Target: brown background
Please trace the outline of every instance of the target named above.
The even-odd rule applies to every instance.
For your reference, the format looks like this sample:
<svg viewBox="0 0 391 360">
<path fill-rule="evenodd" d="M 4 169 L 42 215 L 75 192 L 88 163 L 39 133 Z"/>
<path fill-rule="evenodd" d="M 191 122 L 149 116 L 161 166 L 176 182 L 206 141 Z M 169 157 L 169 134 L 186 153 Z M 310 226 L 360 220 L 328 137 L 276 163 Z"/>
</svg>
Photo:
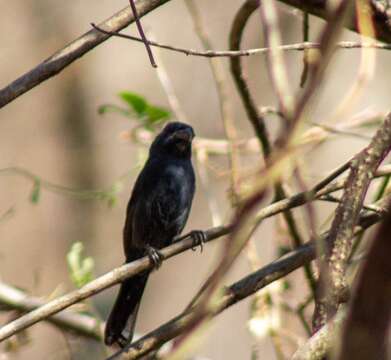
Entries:
<svg viewBox="0 0 391 360">
<path fill-rule="evenodd" d="M 168 106 L 165 94 L 153 68 L 149 65 L 143 46 L 120 39 L 111 39 L 88 54 L 61 73 L 0 110 L 0 167 L 21 166 L 52 182 L 72 187 L 88 189 L 108 187 L 120 176 L 138 164 L 138 147 L 120 139 L 119 134 L 133 124 L 118 115 L 99 116 L 97 107 L 104 103 L 119 103 L 116 94 L 122 90 L 130 90 L 145 95 L 152 103 Z M 95 274 L 100 275 L 123 262 L 121 234 L 126 205 L 137 170 L 126 180 L 117 205 L 111 209 L 97 200 L 83 201 L 43 190 L 38 204 L 34 205 L 28 200 L 33 183 L 19 176 L 0 176 L 0 216 L 12 207 L 14 214 L 0 223 L 0 267 L 2 280 L 44 298 L 63 293 L 73 288 L 68 275 L 65 255 L 74 241 L 83 241 L 87 253 L 95 258 Z M 2 1 L 0 20 L 1 45 L 0 58 L 0 86 L 4 86 L 66 44 L 89 29 L 89 23 L 103 20 L 126 5 L 124 0 L 58 2 L 46 0 Z M 138 330 L 145 333 L 183 309 L 211 269 L 219 253 L 219 241 L 207 246 L 203 254 L 189 252 L 165 263 L 161 270 L 152 276 L 145 294 L 139 317 Z M 216 92 L 207 59 L 184 56 L 162 50 L 161 56 L 181 104 L 199 136 L 216 138 L 224 136 Z M 246 327 L 249 311 L 249 302 L 245 301 L 220 316 L 207 331 L 203 342 L 196 352 L 199 357 L 211 359 L 249 359 L 253 340 Z M 183 1 L 172 1 L 143 19 L 143 24 L 151 30 L 158 41 L 190 48 L 201 48 Z M 359 50 L 339 51 L 333 63 L 313 114 L 313 121 L 320 121 L 335 108 L 357 73 L 360 56 Z M 16 352 L 4 356 L 11 359 L 69 359 L 70 351 L 61 332 L 46 324 L 38 324 L 29 331 L 30 343 Z M 365 145 L 365 140 L 338 138 L 308 154 L 305 158 L 308 182 L 314 181 Z M 198 0 L 198 5 L 216 48 L 225 50 L 231 21 L 242 0 Z M 379 51 L 376 75 L 355 109 L 371 108 L 385 112 L 389 106 L 389 53 Z M 260 105 L 274 105 L 275 100 L 267 74 L 264 55 L 245 59 L 252 89 Z M 199 185 L 187 229 L 206 229 L 212 225 L 205 189 Z M 255 237 L 261 258 L 265 264 L 276 256 L 275 241 L 276 232 L 273 220 L 264 222 Z M 283 6 L 280 12 L 284 43 L 299 42 L 301 38 L 301 13 Z M 207 190 L 216 198 L 222 219 L 229 220 L 228 178 L 209 171 L 211 182 Z M 254 15 L 246 32 L 244 47 L 263 47 L 259 18 Z M 243 138 L 252 132 L 230 79 L 236 122 Z M 101 358 L 93 352 L 97 347 L 88 342 L 72 339 L 72 358 Z M 286 54 L 292 85 L 297 90 L 302 66 L 301 52 Z M 113 289 L 98 295 L 92 300 L 105 317 L 117 291 Z M 249 272 L 247 260 L 243 257 L 227 277 L 227 283 Z M 274 359 L 274 354 L 269 339 L 261 339 L 258 344 L 260 359 Z M 299 280 L 287 296 L 289 301 L 303 292 Z M 312 18 L 311 38 L 315 39 L 321 22 Z M 226 159 L 212 158 L 212 164 L 222 169 L 226 168 Z M 344 31 L 343 39 L 357 39 L 356 35 Z M 269 118 L 268 126 L 276 130 L 276 118 Z M 321 206 L 319 216 L 321 225 L 327 207 Z M 298 323 L 292 322 L 288 325 L 292 331 L 297 331 Z M 302 222 L 302 211 L 296 214 Z"/>
</svg>

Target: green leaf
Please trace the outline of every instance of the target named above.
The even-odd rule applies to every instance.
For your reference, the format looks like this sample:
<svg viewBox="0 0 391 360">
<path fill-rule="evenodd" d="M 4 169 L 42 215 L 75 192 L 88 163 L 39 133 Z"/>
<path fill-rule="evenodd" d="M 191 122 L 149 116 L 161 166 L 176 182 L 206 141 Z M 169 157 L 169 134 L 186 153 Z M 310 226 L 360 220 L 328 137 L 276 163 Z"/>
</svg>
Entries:
<svg viewBox="0 0 391 360">
<path fill-rule="evenodd" d="M 135 93 L 125 91 L 119 93 L 119 97 L 129 105 L 136 113 L 139 117 L 140 117 L 145 114 L 145 112 L 148 106 L 148 104 L 145 98 Z"/>
<path fill-rule="evenodd" d="M 169 120 L 170 116 L 171 115 L 169 111 L 161 107 L 153 106 L 148 106 L 146 110 L 146 115 L 149 122 L 153 124 L 159 122 L 159 123 L 164 120 Z"/>
<path fill-rule="evenodd" d="M 75 242 L 72 246 L 70 250 L 67 255 L 67 261 L 71 279 L 75 285 L 79 288 L 90 282 L 93 278 L 94 260 L 90 257 L 83 257 L 84 245 L 80 242 Z"/>
<path fill-rule="evenodd" d="M 98 113 L 101 115 L 111 112 L 119 113 L 124 116 L 129 117 L 131 116 L 131 114 L 128 110 L 123 108 L 116 105 L 109 104 L 106 104 L 99 106 L 98 111 Z"/>
<path fill-rule="evenodd" d="M 290 281 L 286 280 L 285 279 L 282 283 L 282 289 L 283 291 L 287 291 L 293 288 L 292 287 L 292 286 Z"/>
<path fill-rule="evenodd" d="M 107 205 L 109 208 L 113 208 L 117 203 L 118 199 L 116 195 L 115 195 L 112 194 L 107 197 Z"/>
<path fill-rule="evenodd" d="M 31 192 L 30 199 L 30 200 L 33 204 L 37 204 L 39 202 L 41 190 L 41 182 L 39 178 L 35 178 L 33 188 Z"/>
<path fill-rule="evenodd" d="M 107 192 L 106 197 L 107 203 L 109 208 L 111 208 L 115 206 L 118 200 L 118 196 L 117 195 L 121 192 L 123 188 L 123 184 L 122 181 L 116 181 L 111 187 L 109 191 Z"/>
</svg>

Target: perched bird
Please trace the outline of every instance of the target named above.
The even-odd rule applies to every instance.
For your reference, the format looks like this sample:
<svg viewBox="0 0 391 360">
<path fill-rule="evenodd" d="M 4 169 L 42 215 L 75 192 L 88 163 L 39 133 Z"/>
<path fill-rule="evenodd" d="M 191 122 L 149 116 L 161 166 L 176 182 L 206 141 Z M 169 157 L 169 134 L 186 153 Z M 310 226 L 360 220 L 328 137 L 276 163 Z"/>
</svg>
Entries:
<svg viewBox="0 0 391 360">
<path fill-rule="evenodd" d="M 137 179 L 127 208 L 127 212 L 123 235 L 123 245 L 127 263 L 148 255 L 156 267 L 160 266 L 162 259 L 158 249 L 171 244 L 184 228 L 190 211 L 195 190 L 195 176 L 191 161 L 191 149 L 192 141 L 195 135 L 192 127 L 181 122 L 172 122 L 167 124 L 154 140 L 150 148 L 149 157 Z M 150 270 L 122 282 L 116 301 L 106 324 L 105 333 L 105 345 L 112 345 L 116 342 L 121 348 L 131 342 L 141 298 L 150 274 Z M 202 243 L 202 232 L 195 232 L 195 239 Z"/>
</svg>

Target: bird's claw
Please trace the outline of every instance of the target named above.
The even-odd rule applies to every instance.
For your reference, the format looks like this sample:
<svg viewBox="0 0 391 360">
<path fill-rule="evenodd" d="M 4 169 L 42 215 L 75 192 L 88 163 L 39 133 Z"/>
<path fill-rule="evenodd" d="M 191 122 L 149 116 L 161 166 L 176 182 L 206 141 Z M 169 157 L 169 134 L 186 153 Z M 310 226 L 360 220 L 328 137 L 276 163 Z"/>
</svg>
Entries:
<svg viewBox="0 0 391 360">
<path fill-rule="evenodd" d="M 202 254 L 203 248 L 203 247 L 207 239 L 207 236 L 205 232 L 201 230 L 193 230 L 195 231 L 191 231 L 189 235 L 190 235 L 193 240 L 192 250 L 195 251 L 198 246 L 200 246 L 200 250 Z"/>
<path fill-rule="evenodd" d="M 128 339 L 121 334 L 117 341 L 119 346 L 122 348 L 123 348 L 129 344 L 129 339 Z"/>
<path fill-rule="evenodd" d="M 146 246 L 145 251 L 146 249 L 146 253 L 153 265 L 155 269 L 159 269 L 162 264 L 164 257 L 158 250 L 151 246 Z"/>
</svg>

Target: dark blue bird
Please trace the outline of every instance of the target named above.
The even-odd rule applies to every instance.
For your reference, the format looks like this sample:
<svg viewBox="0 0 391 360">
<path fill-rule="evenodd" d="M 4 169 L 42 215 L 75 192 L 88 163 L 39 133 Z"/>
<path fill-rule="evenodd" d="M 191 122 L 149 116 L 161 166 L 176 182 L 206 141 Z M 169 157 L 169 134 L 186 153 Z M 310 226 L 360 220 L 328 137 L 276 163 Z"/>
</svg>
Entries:
<svg viewBox="0 0 391 360">
<path fill-rule="evenodd" d="M 123 234 L 123 245 L 127 263 L 148 255 L 158 268 L 161 263 L 161 256 L 158 250 L 172 243 L 184 228 L 189 215 L 195 190 L 195 177 L 191 159 L 191 149 L 192 141 L 195 135 L 191 126 L 178 122 L 168 123 L 150 146 L 149 157 L 136 182 L 127 209 L 127 214 Z M 121 348 L 132 340 L 136 318 L 140 302 L 150 271 L 147 271 L 122 282 L 118 296 L 106 324 L 105 333 L 105 344 L 110 345 L 117 343 Z"/>
</svg>

